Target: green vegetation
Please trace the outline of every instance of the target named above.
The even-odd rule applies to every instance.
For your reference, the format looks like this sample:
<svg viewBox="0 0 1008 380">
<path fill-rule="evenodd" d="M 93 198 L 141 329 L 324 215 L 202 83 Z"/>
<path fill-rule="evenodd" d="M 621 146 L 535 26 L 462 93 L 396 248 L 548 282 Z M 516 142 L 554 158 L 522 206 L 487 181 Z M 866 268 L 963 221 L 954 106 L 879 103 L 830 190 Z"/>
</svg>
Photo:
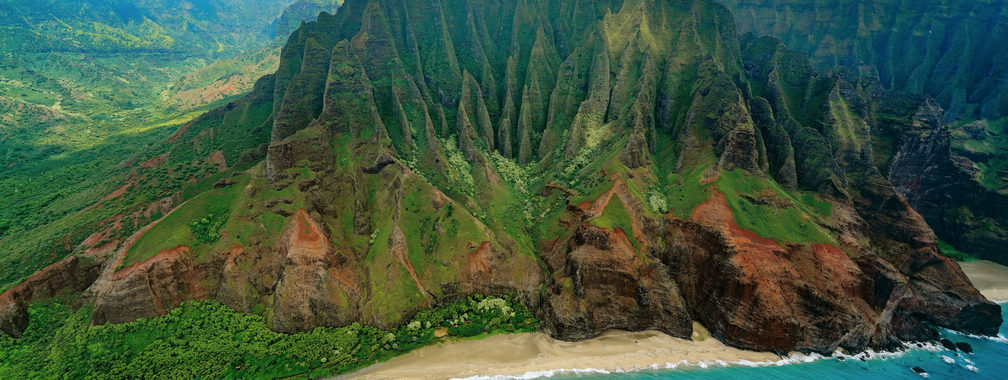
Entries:
<svg viewBox="0 0 1008 380">
<path fill-rule="evenodd" d="M 257 315 L 242 315 L 218 303 L 207 301 L 189 302 L 163 316 L 119 325 L 89 326 L 89 312 L 87 308 L 74 311 L 61 301 L 33 304 L 29 309 L 31 324 L 19 340 L 0 334 L 0 378 L 124 379 L 239 378 L 267 379 L 288 377 L 315 378 L 346 373 L 441 340 L 472 337 L 490 334 L 534 331 L 539 323 L 524 305 L 509 298 L 485 297 L 479 295 L 447 305 L 422 311 L 404 326 L 387 331 L 355 323 L 343 328 L 318 328 L 308 332 L 290 335 L 273 332 L 268 328 L 267 320 Z M 440 331 L 448 336 L 439 339 Z"/>
<path fill-rule="evenodd" d="M 961 251 L 957 249 L 951 245 L 942 240 L 939 240 L 939 253 L 945 256 L 953 259 L 959 262 L 969 262 L 977 260 L 977 258 L 967 253 Z"/>
<path fill-rule="evenodd" d="M 472 175 L 472 168 L 470 164 L 464 157 L 458 146 L 457 139 L 452 135 L 446 140 L 441 140 L 441 144 L 445 149 L 448 162 L 452 169 L 454 185 L 455 189 L 464 195 L 470 196 L 475 196 L 475 182 Z"/>
<path fill-rule="evenodd" d="M 666 195 L 667 206 L 673 213 L 676 217 L 688 219 L 695 208 L 700 204 L 709 199 L 710 193 L 706 190 L 707 186 L 701 185 L 705 173 L 709 170 L 711 166 L 703 166 L 687 170 L 675 175 L 671 175 L 669 181 L 671 184 L 667 186 Z"/>
<path fill-rule="evenodd" d="M 75 246 L 91 234 L 112 225 L 122 215 L 143 217 L 122 222 L 123 228 L 111 231 L 101 242 L 121 240 L 160 215 L 159 211 L 131 214 L 219 170 L 205 159 L 215 150 L 223 150 L 227 166 L 243 166 L 263 159 L 269 129 L 249 133 L 272 112 L 272 104 L 261 104 L 245 112 L 211 115 L 194 124 L 178 141 L 169 141 L 172 134 L 207 111 L 227 104 L 252 88 L 256 79 L 276 69 L 282 39 L 273 40 L 269 24 L 291 0 L 273 1 L 209 0 L 195 5 L 184 2 L 150 2 L 95 0 L 85 3 L 41 0 L 0 2 L 0 174 L 0 244 L 6 248 L 0 258 L 0 288 L 5 288 L 51 263 L 87 247 Z M 297 10 L 283 16 L 286 23 L 299 23 L 335 6 L 331 1 L 301 1 Z M 153 168 L 140 168 L 140 163 L 167 151 L 172 151 L 167 163 Z M 102 200 L 126 185 L 129 189 L 123 196 Z M 190 190 L 183 198 L 196 195 Z"/>
<path fill-rule="evenodd" d="M 775 181 L 739 170 L 721 172 L 711 184 L 701 185 L 702 178 L 709 174 L 710 166 L 703 166 L 670 176 L 667 196 L 668 208 L 679 218 L 689 218 L 696 206 L 711 198 L 710 189 L 716 189 L 723 193 L 735 219 L 739 226 L 754 232 L 759 236 L 781 242 L 822 243 L 835 241 L 830 233 L 819 225 L 832 215 L 832 202 L 818 198 L 814 192 L 800 191 L 784 189 Z"/>
<path fill-rule="evenodd" d="M 554 284 L 571 291 L 592 286 L 569 274 L 584 223 L 623 233 L 638 252 L 632 268 L 639 277 L 662 274 L 636 264 L 682 252 L 674 239 L 710 239 L 674 218 L 688 219 L 704 201 L 718 200 L 717 227 L 730 220 L 764 238 L 784 243 L 834 243 L 833 202 L 804 188 L 834 194 L 857 193 L 857 176 L 869 171 L 867 124 L 876 105 L 826 95 L 857 97 L 868 88 L 841 74 L 818 75 L 801 62 L 791 67 L 776 43 L 751 55 L 776 56 L 773 66 L 742 56 L 724 9 L 703 1 L 684 7 L 648 1 L 614 10 L 618 2 L 518 2 L 490 8 L 474 18 L 469 7 L 451 2 L 439 13 L 419 2 L 358 4 L 358 15 L 345 13 L 300 26 L 281 51 L 276 45 L 235 57 L 232 34 L 208 44 L 164 28 L 157 18 L 49 26 L 57 44 L 43 52 L 25 51 L 12 66 L 0 62 L 0 199 L 0 245 L 10 249 L 1 258 L 0 287 L 7 287 L 55 260 L 125 238 L 159 220 L 125 252 L 122 266 L 132 266 L 176 247 L 205 273 L 226 273 L 222 278 L 186 278 L 200 293 L 256 310 L 250 317 L 211 301 L 189 302 L 161 317 L 113 326 L 89 327 L 89 309 L 69 310 L 78 300 L 33 304 L 30 330 L 19 340 L 0 338 L 0 377 L 139 377 L 310 378 L 344 373 L 439 340 L 529 330 L 537 324 L 530 311 L 513 299 L 475 297 L 417 313 L 417 309 L 485 290 L 548 294 Z M 338 319 L 401 327 L 386 331 L 358 324 L 288 335 L 270 331 L 313 327 Z M 614 189 L 601 213 L 586 222 L 583 209 Z M 113 292 L 99 305 L 144 301 L 146 296 Z M 899 140 L 888 133 L 876 137 L 883 155 L 895 155 Z M 109 46 L 105 56 L 67 51 L 99 43 Z M 901 128 L 907 119 L 887 114 L 885 133 Z M 67 81 L 78 69 L 112 74 Z M 751 85 L 753 69 L 775 78 Z M 285 18 L 273 26 L 282 31 L 300 22 Z M 234 89 L 253 89 L 248 97 L 231 97 Z M 253 85 L 250 77 L 279 68 Z M 970 145 L 964 148 L 987 154 L 991 149 Z M 37 72 L 24 68 L 57 62 Z M 301 2 L 333 7 L 330 0 Z M 833 92 L 843 78 L 850 86 Z M 143 58 L 129 61 L 123 50 Z"/>
<path fill-rule="evenodd" d="M 739 169 L 732 171 L 722 171 L 717 183 L 718 190 L 725 194 L 728 204 L 739 226 L 752 231 L 765 238 L 773 239 L 779 242 L 826 243 L 836 241 L 829 232 L 820 227 L 816 218 L 832 216 L 831 205 L 828 201 L 820 201 L 813 196 L 793 196 L 784 190 L 775 182 L 765 178 L 749 175 Z"/>
<path fill-rule="evenodd" d="M 189 226 L 192 234 L 195 239 L 203 243 L 214 243 L 221 239 L 220 230 L 223 225 L 228 219 L 228 213 L 227 209 L 217 208 L 212 208 L 211 212 L 202 218 L 192 221 Z"/>
<path fill-rule="evenodd" d="M 615 230 L 617 228 L 625 234 L 636 249 L 640 249 L 639 244 L 634 236 L 634 231 L 632 227 L 632 218 L 626 209 L 623 203 L 618 196 L 613 195 L 608 204 L 604 209 L 601 215 L 591 220 L 592 225 L 597 227 Z"/>
<path fill-rule="evenodd" d="M 220 239 L 221 228 L 228 219 L 229 211 L 241 190 L 248 180 L 247 176 L 242 178 L 241 184 L 213 190 L 199 195 L 189 201 L 167 216 L 154 227 L 140 238 L 128 251 L 123 261 L 123 265 L 127 266 L 147 260 L 165 249 L 170 249 L 181 246 L 191 246 L 198 241 L 207 244 L 213 243 Z"/>
</svg>

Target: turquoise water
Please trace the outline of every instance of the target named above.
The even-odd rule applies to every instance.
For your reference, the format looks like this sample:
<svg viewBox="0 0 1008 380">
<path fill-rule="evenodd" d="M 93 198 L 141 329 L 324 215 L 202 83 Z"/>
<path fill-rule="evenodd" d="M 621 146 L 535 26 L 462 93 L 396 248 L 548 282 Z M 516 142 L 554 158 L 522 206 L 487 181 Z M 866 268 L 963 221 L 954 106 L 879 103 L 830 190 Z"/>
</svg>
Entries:
<svg viewBox="0 0 1008 380">
<path fill-rule="evenodd" d="M 585 380 L 700 379 L 817 379 L 825 380 L 844 379 L 920 379 L 925 377 L 912 372 L 915 365 L 927 371 L 927 379 L 1008 379 L 1008 324 L 1001 326 L 999 337 L 989 338 L 965 336 L 950 332 L 943 332 L 943 336 L 955 342 L 966 342 L 972 345 L 974 353 L 968 354 L 953 352 L 936 345 L 929 345 L 922 348 L 916 347 L 898 353 L 867 353 L 854 358 L 839 359 L 835 358 L 797 357 L 782 361 L 780 365 L 765 363 L 760 367 L 752 367 L 735 364 L 710 363 L 704 368 L 693 366 L 669 369 L 652 369 L 614 374 L 557 375 L 553 378 Z M 1002 304 L 1002 314 L 1008 321 L 1008 304 Z"/>
</svg>

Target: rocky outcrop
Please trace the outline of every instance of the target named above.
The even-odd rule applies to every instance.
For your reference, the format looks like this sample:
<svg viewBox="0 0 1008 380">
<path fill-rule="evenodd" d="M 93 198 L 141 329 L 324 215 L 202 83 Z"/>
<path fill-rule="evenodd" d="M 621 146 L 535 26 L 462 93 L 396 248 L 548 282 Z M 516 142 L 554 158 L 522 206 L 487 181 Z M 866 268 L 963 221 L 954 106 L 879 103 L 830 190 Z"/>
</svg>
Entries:
<svg viewBox="0 0 1008 380">
<path fill-rule="evenodd" d="M 363 292 L 355 271 L 349 269 L 347 258 L 338 253 L 319 224 L 307 215 L 305 211 L 299 210 L 281 240 L 280 253 L 283 257 L 283 267 L 278 281 L 275 286 L 272 309 L 274 310 L 273 327 L 276 331 L 295 332 L 304 330 L 306 326 L 341 326 L 359 319 L 359 310 L 349 306 L 359 304 Z"/>
<path fill-rule="evenodd" d="M 99 274 L 103 263 L 111 254 L 117 243 L 111 242 L 102 246 L 90 249 L 84 253 L 72 256 L 53 264 L 29 277 L 23 282 L 0 295 L 0 332 L 16 337 L 20 337 L 28 323 L 27 307 L 31 302 L 48 299 L 58 296 L 72 296 L 84 290 L 93 283 Z"/>
<path fill-rule="evenodd" d="M 942 109 L 930 99 L 917 100 L 920 104 L 907 115 L 908 123 L 900 128 L 898 147 L 888 167 L 888 179 L 907 200 L 942 237 L 956 246 L 985 258 L 1004 263 L 1008 262 L 1008 256 L 1003 248 L 1008 242 L 1008 210 L 1008 196 L 987 190 L 975 181 L 972 175 L 951 155 L 951 134 L 944 120 Z"/>
<path fill-rule="evenodd" d="M 955 264 L 931 251 L 918 251 L 893 266 L 874 254 L 848 246 L 843 249 L 830 244 L 789 244 L 783 247 L 775 241 L 762 238 L 734 224 L 722 194 L 715 193 L 710 200 L 696 209 L 690 221 L 671 221 L 662 230 L 673 243 L 662 254 L 662 260 L 674 271 L 690 313 L 720 338 L 734 346 L 783 352 L 795 349 L 828 353 L 840 348 L 855 350 L 867 346 L 893 348 L 905 341 L 936 339 L 937 333 L 923 325 L 929 323 L 981 334 L 992 334 L 999 324 L 998 306 L 987 301 L 974 290 L 963 286 L 968 281 Z M 936 283 L 946 284 L 947 294 L 937 293 Z"/>
<path fill-rule="evenodd" d="M 115 273 L 112 278 L 102 278 L 112 285 L 96 296 L 91 320 L 97 324 L 129 322 L 139 318 L 149 318 L 161 315 L 177 307 L 184 301 L 203 298 L 208 294 L 208 289 L 202 282 L 206 281 L 203 268 L 198 268 L 189 255 L 191 251 L 188 247 L 181 246 L 174 249 L 164 251 L 146 261 Z"/>
<path fill-rule="evenodd" d="M 565 340 L 580 340 L 595 337 L 611 329 L 638 331 L 651 329 L 662 331 L 677 337 L 688 338 L 692 332 L 692 321 L 675 281 L 670 277 L 668 269 L 660 262 L 647 260 L 638 255 L 636 249 L 622 230 L 606 230 L 591 226 L 580 226 L 565 246 L 556 247 L 544 260 L 553 274 L 551 285 L 545 292 L 542 308 L 548 328 L 553 336 Z"/>
</svg>

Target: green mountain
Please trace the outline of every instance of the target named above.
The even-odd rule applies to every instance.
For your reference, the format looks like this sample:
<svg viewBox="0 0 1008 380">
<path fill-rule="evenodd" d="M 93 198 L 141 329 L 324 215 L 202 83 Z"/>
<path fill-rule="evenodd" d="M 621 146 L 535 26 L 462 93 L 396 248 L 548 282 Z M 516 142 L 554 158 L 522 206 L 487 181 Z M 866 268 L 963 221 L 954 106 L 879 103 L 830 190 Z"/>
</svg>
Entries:
<svg viewBox="0 0 1008 380">
<path fill-rule="evenodd" d="M 264 3 L 254 11 L 243 10 L 249 3 L 241 2 L 226 6 L 202 1 L 203 6 L 213 6 L 214 12 L 185 11 L 184 3 L 140 2 L 61 2 L 50 7 L 33 1 L 4 2 L 3 17 L 15 17 L 1 26 L 33 33 L 50 33 L 45 39 L 60 39 L 46 26 L 58 20 L 75 24 L 102 23 L 125 33 L 137 25 L 117 18 L 113 10 L 133 7 L 175 32 L 173 39 L 195 46 L 214 45 L 213 49 L 185 51 L 108 51 L 101 42 L 79 46 L 79 51 L 1 51 L 9 60 L 0 60 L 0 243 L 5 247 L 0 257 L 0 289 L 6 289 L 35 272 L 73 252 L 81 239 L 95 232 L 97 223 L 130 207 L 122 204 L 122 210 L 97 212 L 89 207 L 124 186 L 138 152 L 161 149 L 157 143 L 169 137 L 176 129 L 198 115 L 248 92 L 260 76 L 276 70 L 284 40 L 256 34 L 269 28 L 273 20 L 313 20 L 322 9 L 331 9 L 332 4 L 300 3 L 280 12 L 286 1 Z M 208 36 L 239 35 L 248 31 L 248 38 L 232 38 L 227 46 Z M 192 31 L 204 24 L 207 33 L 182 33 L 181 14 Z M 85 39 L 73 39 L 77 44 L 86 44 Z M 144 184 L 157 189 L 157 183 Z M 149 221 L 136 221 L 141 226 Z"/>
<path fill-rule="evenodd" d="M 184 53 L 202 56 L 208 51 L 220 53 L 237 47 L 253 47 L 274 38 L 264 29 L 294 1 L 270 0 L 204 0 L 200 1 L 98 0 L 70 1 L 40 0 L 5 0 L 0 3 L 0 24 L 3 32 L 0 44 L 5 52 L 147 52 L 154 51 Z"/>
<path fill-rule="evenodd" d="M 904 143 L 935 144 L 943 150 L 925 154 L 947 155 L 945 140 L 951 139 L 952 162 L 935 167 L 918 167 L 915 175 L 890 175 L 890 179 L 916 210 L 921 213 L 942 239 L 974 255 L 1008 264 L 1004 246 L 1008 241 L 1008 141 L 1004 138 L 1008 117 L 1008 56 L 1003 47 L 1008 40 L 1008 2 L 1001 0 L 969 1 L 945 0 L 911 1 L 857 1 L 725 0 L 724 4 L 734 13 L 740 32 L 779 37 L 788 47 L 808 54 L 814 68 L 828 70 L 842 68 L 877 79 L 884 89 L 926 95 L 945 110 L 944 119 L 951 125 L 937 136 L 920 136 L 921 141 Z"/>
<path fill-rule="evenodd" d="M 935 340 L 937 326 L 978 334 L 997 334 L 1001 309 L 978 293 L 954 261 L 941 255 L 936 234 L 899 189 L 909 183 L 935 187 L 954 163 L 944 108 L 932 98 L 890 88 L 876 75 L 840 68 L 821 70 L 812 60 L 775 39 L 738 35 L 730 10 L 710 1 L 622 0 L 600 1 L 348 0 L 335 12 L 301 26 L 286 40 L 276 72 L 257 81 L 251 93 L 188 122 L 137 159 L 122 163 L 121 187 L 76 216 L 94 221 L 91 233 L 67 237 L 74 253 L 0 295 L 0 329 L 28 343 L 7 343 L 13 356 L 56 340 L 42 328 L 53 322 L 59 335 L 102 344 L 58 351 L 52 363 L 80 357 L 94 365 L 115 356 L 117 363 L 161 363 L 172 371 L 201 360 L 179 359 L 177 352 L 200 352 L 206 376 L 322 376 L 346 371 L 435 340 L 436 333 L 463 336 L 525 328 L 530 312 L 552 336 L 567 340 L 587 339 L 610 329 L 654 329 L 688 339 L 697 320 L 719 339 L 736 347 L 759 350 L 821 352 L 899 347 L 902 341 Z M 339 342 L 284 357 L 301 364 L 280 368 L 269 350 L 227 346 L 232 339 L 203 340 L 204 329 L 160 333 L 152 326 L 203 325 L 203 320 L 240 341 L 286 345 L 311 339 Z M 82 310 L 75 313 L 30 304 L 60 295 Z M 220 312 L 217 302 L 249 317 Z M 199 344 L 189 344 L 184 334 L 200 334 Z"/>
<path fill-rule="evenodd" d="M 272 22 L 267 32 L 275 38 L 285 38 L 291 34 L 300 27 L 303 21 L 314 20 L 317 15 L 322 11 L 335 15 L 337 9 L 343 2 L 343 0 L 298 0 L 287 7 L 282 15 Z"/>
</svg>

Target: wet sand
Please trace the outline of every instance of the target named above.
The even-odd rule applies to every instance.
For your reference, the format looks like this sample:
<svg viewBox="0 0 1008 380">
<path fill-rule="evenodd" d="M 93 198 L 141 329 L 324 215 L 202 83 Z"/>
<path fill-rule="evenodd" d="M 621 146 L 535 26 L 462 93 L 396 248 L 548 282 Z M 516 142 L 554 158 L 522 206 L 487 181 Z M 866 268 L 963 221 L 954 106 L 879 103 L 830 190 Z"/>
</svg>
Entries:
<svg viewBox="0 0 1008 380">
<path fill-rule="evenodd" d="M 393 379 L 510 378 L 530 378 L 562 374 L 561 369 L 589 370 L 600 373 L 649 368 L 665 368 L 675 365 L 726 362 L 742 363 L 751 362 L 776 362 L 782 359 L 775 354 L 739 350 L 729 347 L 710 337 L 701 326 L 695 325 L 694 341 L 673 338 L 660 332 L 629 332 L 613 331 L 595 339 L 576 343 L 557 341 L 542 333 L 500 335 L 478 340 L 453 341 L 423 348 L 340 378 Z"/>
<path fill-rule="evenodd" d="M 1008 302 L 1008 267 L 988 261 L 980 260 L 970 262 L 960 263 L 960 266 L 979 291 L 990 300 L 999 303 L 1003 303 Z"/>
</svg>

